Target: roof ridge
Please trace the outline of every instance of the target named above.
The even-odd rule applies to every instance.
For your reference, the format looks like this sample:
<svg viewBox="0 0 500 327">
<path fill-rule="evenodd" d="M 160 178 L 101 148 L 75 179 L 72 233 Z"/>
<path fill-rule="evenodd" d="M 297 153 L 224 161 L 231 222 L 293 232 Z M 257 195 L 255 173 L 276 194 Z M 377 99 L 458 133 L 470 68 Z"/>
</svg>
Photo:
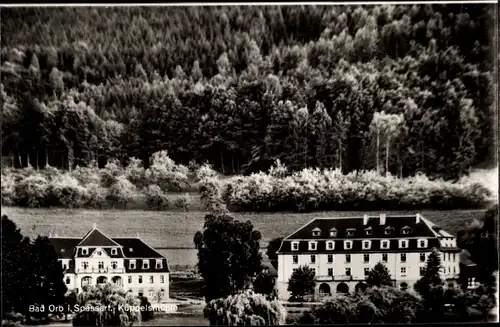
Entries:
<svg viewBox="0 0 500 327">
<path fill-rule="evenodd" d="M 115 246 L 120 246 L 120 244 L 119 244 L 106 234 L 99 229 L 98 229 L 96 225 L 94 224 L 93 228 L 89 231 L 81 241 L 76 245 L 77 247 L 85 241 L 92 233 L 97 232 L 99 233 L 111 241 L 117 245 Z"/>
</svg>

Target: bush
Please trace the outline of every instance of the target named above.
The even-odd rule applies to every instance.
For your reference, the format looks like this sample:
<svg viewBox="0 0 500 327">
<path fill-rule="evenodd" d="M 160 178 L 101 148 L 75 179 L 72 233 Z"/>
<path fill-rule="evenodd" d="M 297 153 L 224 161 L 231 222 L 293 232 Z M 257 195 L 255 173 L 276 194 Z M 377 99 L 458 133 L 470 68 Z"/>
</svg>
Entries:
<svg viewBox="0 0 500 327">
<path fill-rule="evenodd" d="M 51 204 L 49 205 L 62 206 L 72 208 L 76 208 L 84 206 L 88 202 L 89 194 L 88 190 L 80 185 L 77 179 L 68 174 L 64 174 L 54 178 L 49 187 L 48 197 L 51 199 L 47 201 Z"/>
<path fill-rule="evenodd" d="M 90 183 L 86 185 L 87 191 L 87 200 L 86 205 L 87 205 L 93 208 L 102 208 L 104 204 L 105 206 L 106 200 L 107 190 L 98 184 L 96 183 Z"/>
<path fill-rule="evenodd" d="M 126 178 L 133 183 L 136 187 L 141 187 L 141 188 L 146 185 L 145 176 L 145 169 L 144 169 L 142 161 L 133 157 L 131 159 L 130 157 L 128 164 L 125 169 L 124 173 Z"/>
<path fill-rule="evenodd" d="M 90 184 L 95 184 L 100 185 L 101 183 L 101 175 L 98 168 L 92 167 L 83 167 L 77 166 L 71 173 L 72 176 L 77 179 L 80 184 L 84 186 L 86 186 Z"/>
<path fill-rule="evenodd" d="M 15 188 L 16 182 L 13 174 L 9 172 L 8 171 L 5 175 L 2 171 L 1 178 L 1 187 L 2 205 L 13 205 L 16 198 L 15 193 Z"/>
<path fill-rule="evenodd" d="M 174 199 L 174 204 L 176 207 L 177 208 L 185 210 L 186 212 L 189 211 L 189 206 L 192 202 L 191 196 L 188 194 L 184 194 L 176 197 L 175 201 Z"/>
<path fill-rule="evenodd" d="M 119 177 L 124 175 L 124 170 L 119 161 L 117 160 L 110 160 L 105 166 L 104 168 L 99 170 L 101 177 L 100 179 L 101 181 L 102 186 L 107 188 L 112 186 L 112 185 L 116 183 Z"/>
<path fill-rule="evenodd" d="M 145 172 L 146 180 L 150 183 L 159 185 L 163 189 L 173 188 L 177 190 L 181 190 L 183 186 L 188 186 L 188 181 L 189 169 L 182 165 L 177 165 L 173 160 L 169 158 L 166 151 L 160 151 L 153 154 L 151 158 L 151 165 Z"/>
<path fill-rule="evenodd" d="M 123 204 L 125 209 L 127 208 L 127 204 L 135 199 L 137 195 L 136 187 L 129 181 L 123 176 L 118 176 L 116 180 L 111 186 L 108 191 L 108 197 L 113 203 L 113 208 L 117 204 Z"/>
<path fill-rule="evenodd" d="M 144 191 L 146 198 L 147 203 L 150 208 L 160 210 L 164 208 L 168 208 L 169 204 L 169 201 L 165 192 L 163 192 L 159 186 L 155 184 L 146 187 Z"/>
<path fill-rule="evenodd" d="M 46 205 L 46 201 L 48 193 L 49 188 L 49 184 L 47 180 L 43 175 L 39 174 L 35 174 L 22 179 L 15 187 L 15 192 L 16 204 L 21 206 L 32 207 L 40 207 Z"/>
</svg>

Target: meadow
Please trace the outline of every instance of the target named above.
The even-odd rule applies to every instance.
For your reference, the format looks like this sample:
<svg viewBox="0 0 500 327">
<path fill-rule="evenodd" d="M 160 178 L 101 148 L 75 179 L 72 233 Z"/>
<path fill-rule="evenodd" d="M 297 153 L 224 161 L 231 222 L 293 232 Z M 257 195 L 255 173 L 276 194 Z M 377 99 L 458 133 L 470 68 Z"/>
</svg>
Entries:
<svg viewBox="0 0 500 327">
<path fill-rule="evenodd" d="M 63 236 L 83 237 L 86 232 L 92 228 L 93 223 L 97 224 L 98 228 L 110 236 L 133 237 L 139 236 L 150 245 L 167 255 L 171 266 L 193 266 L 196 262 L 196 253 L 193 243 L 193 236 L 198 230 L 202 230 L 206 212 L 200 211 L 183 212 L 161 211 L 126 210 L 95 210 L 73 209 L 33 209 L 13 207 L 2 207 L 2 214 L 8 215 L 19 227 L 24 235 L 31 237 L 41 234 L 49 234 Z M 270 240 L 276 237 L 289 235 L 315 217 L 327 217 L 358 216 L 366 213 L 374 215 L 380 213 L 376 211 L 363 212 L 359 211 L 330 211 L 328 212 L 302 213 L 285 212 L 275 213 L 231 213 L 233 217 L 240 220 L 250 220 L 262 234 L 261 248 L 265 248 Z M 470 220 L 481 215 L 484 210 L 465 210 L 427 211 L 418 211 L 424 216 L 454 235 Z M 383 211 L 389 214 L 411 214 L 415 211 Z"/>
</svg>

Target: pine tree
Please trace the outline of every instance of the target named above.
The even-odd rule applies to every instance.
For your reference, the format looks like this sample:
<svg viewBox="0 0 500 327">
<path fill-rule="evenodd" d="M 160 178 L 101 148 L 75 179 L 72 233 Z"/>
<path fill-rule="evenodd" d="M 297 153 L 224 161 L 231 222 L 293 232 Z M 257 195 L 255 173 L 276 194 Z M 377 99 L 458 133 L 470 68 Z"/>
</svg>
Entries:
<svg viewBox="0 0 500 327">
<path fill-rule="evenodd" d="M 371 286 L 378 286 L 376 287 L 385 286 L 392 286 L 393 284 L 388 268 L 383 264 L 379 261 L 374 267 L 374 268 L 370 270 L 369 274 L 366 280 L 366 283 Z"/>
</svg>

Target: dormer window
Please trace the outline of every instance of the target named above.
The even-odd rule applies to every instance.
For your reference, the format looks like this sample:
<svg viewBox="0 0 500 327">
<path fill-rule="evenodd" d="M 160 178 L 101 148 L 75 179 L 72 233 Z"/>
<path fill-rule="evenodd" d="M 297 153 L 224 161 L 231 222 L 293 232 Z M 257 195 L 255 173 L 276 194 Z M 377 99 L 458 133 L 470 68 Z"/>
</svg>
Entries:
<svg viewBox="0 0 500 327">
<path fill-rule="evenodd" d="M 334 248 L 334 242 L 332 241 L 328 241 L 327 240 L 326 245 L 327 250 L 333 250 Z"/>
<path fill-rule="evenodd" d="M 144 263 L 143 264 L 142 269 L 149 269 L 149 262 L 150 261 L 146 260 L 142 262 Z"/>
<path fill-rule="evenodd" d="M 399 240 L 399 248 L 408 248 L 408 245 L 409 241 L 407 240 Z"/>
<path fill-rule="evenodd" d="M 385 235 L 391 235 L 393 231 L 393 228 L 389 226 L 387 227 L 386 227 L 384 231 Z"/>
<path fill-rule="evenodd" d="M 313 241 L 309 242 L 309 250 L 317 250 L 317 242 Z"/>
<path fill-rule="evenodd" d="M 369 227 L 365 229 L 365 234 L 369 236 L 373 234 L 373 230 L 372 227 Z"/>
<path fill-rule="evenodd" d="M 347 233 L 347 236 L 353 236 L 355 232 L 355 229 L 349 228 L 351 229 L 347 229 L 346 231 Z"/>
<path fill-rule="evenodd" d="M 96 254 L 97 256 L 101 256 L 102 252 L 101 251 L 97 251 Z"/>
<path fill-rule="evenodd" d="M 130 260 L 129 267 L 130 269 L 134 269 L 136 268 L 136 264 L 135 260 L 131 261 Z"/>
<path fill-rule="evenodd" d="M 371 241 L 363 241 L 362 244 L 362 248 L 365 249 L 370 249 L 371 247 Z"/>
<path fill-rule="evenodd" d="M 330 231 L 330 236 L 332 237 L 336 237 L 337 235 L 337 230 L 336 228 L 332 228 Z"/>
<path fill-rule="evenodd" d="M 352 249 L 352 241 L 344 241 L 344 249 L 346 249 L 347 250 Z"/>
<path fill-rule="evenodd" d="M 320 236 L 321 234 L 321 230 L 318 228 L 316 228 L 312 230 L 313 237 L 314 236 Z"/>
<path fill-rule="evenodd" d="M 389 246 L 390 244 L 388 240 L 382 240 L 381 243 L 381 249 L 389 249 Z"/>
<path fill-rule="evenodd" d="M 157 260 L 156 263 L 156 269 L 161 269 L 162 267 L 162 260 Z"/>
<path fill-rule="evenodd" d="M 117 255 L 117 249 L 113 248 L 112 250 L 111 248 L 111 254 L 113 255 Z"/>
<path fill-rule="evenodd" d="M 84 255 L 88 255 L 88 248 L 82 248 L 82 254 Z"/>
<path fill-rule="evenodd" d="M 299 247 L 299 243 L 297 242 L 293 242 L 291 243 L 292 249 L 292 251 L 298 251 Z"/>
<path fill-rule="evenodd" d="M 406 235 L 410 234 L 412 230 L 411 227 L 407 226 L 403 227 L 401 230 L 401 234 Z"/>
</svg>

